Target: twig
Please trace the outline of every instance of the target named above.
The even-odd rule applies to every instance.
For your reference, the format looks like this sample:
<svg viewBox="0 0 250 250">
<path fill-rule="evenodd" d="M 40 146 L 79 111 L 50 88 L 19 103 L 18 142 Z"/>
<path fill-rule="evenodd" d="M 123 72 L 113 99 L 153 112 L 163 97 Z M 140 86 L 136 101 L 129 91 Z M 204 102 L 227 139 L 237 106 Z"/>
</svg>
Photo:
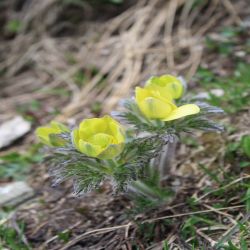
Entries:
<svg viewBox="0 0 250 250">
<path fill-rule="evenodd" d="M 214 246 L 217 242 L 212 239 L 207 235 L 204 233 L 199 229 L 195 227 L 195 229 L 196 233 L 202 237 L 212 245 L 210 246 Z"/>
<path fill-rule="evenodd" d="M 70 227 L 62 231 L 62 233 L 66 233 L 78 226 L 83 222 L 80 221 L 76 223 Z M 53 241 L 57 239 L 58 239 L 58 237 L 60 236 L 56 235 L 46 241 L 43 245 L 43 247 L 44 247 Z"/>
<path fill-rule="evenodd" d="M 209 195 L 218 191 L 222 190 L 231 186 L 243 180 L 243 179 L 247 179 L 250 178 L 250 175 L 246 175 L 246 176 L 241 177 L 224 186 L 217 189 L 211 191 L 203 195 L 195 200 L 196 202 L 200 201 Z"/>
<path fill-rule="evenodd" d="M 142 222 L 142 224 L 145 223 L 149 223 L 160 220 L 174 218 L 181 217 L 189 215 L 200 214 L 213 212 L 216 210 L 212 209 L 207 209 L 209 210 L 205 210 L 192 212 L 185 213 L 172 215 L 160 217 L 152 219 L 149 219 Z M 244 205 L 237 205 L 239 206 L 234 206 L 221 208 L 215 209 L 218 211 L 223 210 L 227 210 L 241 208 L 246 206 Z"/>
<path fill-rule="evenodd" d="M 17 222 L 16 221 L 16 215 L 14 215 L 13 217 L 12 215 L 11 222 L 11 223 L 13 227 L 16 231 L 19 236 L 24 244 L 26 245 L 28 249 L 31 249 L 31 247 L 26 237 L 22 231 L 21 230 Z"/>
<path fill-rule="evenodd" d="M 61 247 L 60 250 L 65 250 L 74 245 L 78 242 L 85 238 L 87 236 L 93 234 L 102 234 L 106 233 L 119 229 L 123 228 L 127 228 L 132 224 L 130 223 L 127 224 L 118 226 L 104 228 L 92 230 L 87 232 L 83 234 L 78 236 L 65 245 L 62 249 Z"/>
<path fill-rule="evenodd" d="M 239 229 L 239 224 L 234 225 L 230 230 L 229 230 L 227 234 L 222 237 L 215 246 L 215 249 L 219 249 L 222 245 L 223 244 L 229 240 L 233 234 L 237 232 Z M 244 217 L 240 222 L 240 224 L 242 224 L 248 221 L 250 217 L 250 213 L 247 213 Z"/>
<path fill-rule="evenodd" d="M 233 18 L 237 25 L 241 25 L 242 23 L 242 21 L 237 12 L 234 6 L 231 2 L 230 0 L 222 0 L 222 4 L 223 3 L 225 7 L 228 11 L 233 17 Z"/>
<path fill-rule="evenodd" d="M 93 234 L 102 234 L 106 233 L 119 229 L 124 228 L 126 229 L 132 225 L 131 221 L 130 223 L 118 226 L 104 228 L 92 230 L 87 232 L 83 234 L 78 236 L 65 245 L 62 249 L 61 247 L 60 250 L 65 250 L 74 245 L 78 242 L 85 238 L 85 237 L 90 235 Z M 209 209 L 207 210 L 199 211 L 186 213 L 178 214 L 167 216 L 160 217 L 152 219 L 145 220 L 141 222 L 141 224 L 154 222 L 155 221 L 166 219 L 181 217 L 190 215 L 206 213 L 215 212 L 215 210 L 213 209 Z M 240 208 L 245 207 L 244 205 L 237 205 L 239 206 L 234 206 L 221 208 L 215 209 L 218 211 L 224 210 L 228 210 Z M 55 250 L 57 249 L 56 247 Z"/>
</svg>

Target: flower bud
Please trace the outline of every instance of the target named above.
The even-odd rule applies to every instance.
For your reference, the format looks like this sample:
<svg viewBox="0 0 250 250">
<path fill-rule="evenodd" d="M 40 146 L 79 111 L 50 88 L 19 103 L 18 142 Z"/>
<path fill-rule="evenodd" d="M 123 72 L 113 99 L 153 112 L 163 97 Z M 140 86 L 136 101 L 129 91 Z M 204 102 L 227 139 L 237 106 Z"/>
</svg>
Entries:
<svg viewBox="0 0 250 250">
<path fill-rule="evenodd" d="M 49 145 L 50 146 L 64 146 L 67 142 L 66 140 L 59 136 L 61 133 L 70 132 L 70 130 L 64 125 L 58 122 L 52 121 L 50 122 L 50 126 L 38 127 L 35 132 L 37 137 L 45 144 Z"/>
</svg>

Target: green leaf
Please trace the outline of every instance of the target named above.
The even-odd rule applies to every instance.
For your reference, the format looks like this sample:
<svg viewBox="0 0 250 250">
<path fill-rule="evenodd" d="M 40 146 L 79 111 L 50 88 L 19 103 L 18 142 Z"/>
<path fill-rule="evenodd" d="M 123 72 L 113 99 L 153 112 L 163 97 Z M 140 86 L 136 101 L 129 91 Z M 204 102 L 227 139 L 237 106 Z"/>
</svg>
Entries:
<svg viewBox="0 0 250 250">
<path fill-rule="evenodd" d="M 213 180 L 219 184 L 221 184 L 221 182 L 217 175 L 217 173 L 212 172 L 210 168 L 209 170 L 205 165 L 201 164 L 198 164 L 198 165 L 204 172 L 206 174 Z"/>
<path fill-rule="evenodd" d="M 249 187 L 247 191 L 244 199 L 246 203 L 246 208 L 247 212 L 250 212 L 250 189 Z"/>
<path fill-rule="evenodd" d="M 240 240 L 241 250 L 248 250 L 249 248 L 248 249 L 248 244 L 246 240 L 245 240 L 242 236 Z"/>
<path fill-rule="evenodd" d="M 9 226 L 4 225 L 0 225 L 0 249 L 23 250 L 29 250 L 29 248 L 25 245 L 23 244 L 22 240 L 22 236 L 25 224 L 23 223 L 18 222 L 18 225 L 20 229 L 20 234 L 17 233 L 15 229 Z M 6 248 L 2 248 L 2 243 L 5 247 Z"/>
<path fill-rule="evenodd" d="M 235 76 L 237 80 L 247 85 L 246 86 L 246 87 L 249 86 L 250 72 L 250 64 L 244 63 L 242 62 L 237 65 L 237 68 L 235 72 Z M 247 89 L 244 89 L 244 93 L 245 91 Z"/>
<path fill-rule="evenodd" d="M 75 74 L 74 77 L 74 81 L 78 86 L 82 87 L 84 84 L 86 80 L 86 77 L 83 71 L 82 70 L 78 70 Z"/>
<path fill-rule="evenodd" d="M 248 136 L 244 136 L 242 139 L 242 147 L 245 154 L 250 158 L 250 135 L 246 135 Z"/>
<path fill-rule="evenodd" d="M 0 157 L 0 178 L 6 179 L 10 179 L 21 180 L 25 178 L 30 168 L 31 164 L 42 161 L 42 156 L 39 151 L 39 149 L 41 146 L 40 144 L 36 144 L 31 147 L 27 152 L 21 154 L 17 152 L 14 152 L 4 155 Z"/>
<path fill-rule="evenodd" d="M 232 242 L 231 239 L 228 243 L 229 248 L 227 249 L 232 250 L 241 250 L 235 246 Z"/>
<path fill-rule="evenodd" d="M 244 162 L 240 162 L 240 166 L 241 168 L 245 168 L 250 167 L 250 161 L 242 161 Z"/>
<path fill-rule="evenodd" d="M 164 250 L 169 250 L 170 249 L 167 242 L 166 241 L 165 239 L 163 242 L 163 247 L 162 245 L 163 249 Z"/>
<path fill-rule="evenodd" d="M 50 134 L 49 137 L 50 143 L 54 146 L 59 147 L 64 145 L 67 143 L 67 139 L 66 141 L 65 139 L 61 137 L 61 134 Z"/>
<path fill-rule="evenodd" d="M 69 241 L 70 236 L 70 232 L 68 231 L 64 232 L 62 232 L 58 233 L 58 238 L 64 242 L 65 242 L 65 243 Z"/>
<path fill-rule="evenodd" d="M 17 20 L 12 20 L 8 21 L 8 22 L 6 26 L 6 30 L 9 32 L 13 33 L 17 33 L 21 30 L 22 26 L 22 25 L 21 21 Z"/>
</svg>

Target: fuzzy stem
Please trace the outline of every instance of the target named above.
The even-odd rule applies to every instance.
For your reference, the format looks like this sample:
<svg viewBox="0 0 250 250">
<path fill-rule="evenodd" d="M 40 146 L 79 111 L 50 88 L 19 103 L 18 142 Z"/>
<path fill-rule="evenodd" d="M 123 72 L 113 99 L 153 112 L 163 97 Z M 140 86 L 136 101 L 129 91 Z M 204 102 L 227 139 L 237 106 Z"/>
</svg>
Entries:
<svg viewBox="0 0 250 250">
<path fill-rule="evenodd" d="M 105 167 L 107 168 L 108 172 L 108 174 L 112 175 L 114 171 L 115 168 L 118 167 L 119 163 L 118 165 L 118 162 L 113 159 L 107 159 L 109 160 L 105 160 L 106 165 Z"/>
<path fill-rule="evenodd" d="M 133 192 L 138 193 L 147 197 L 152 200 L 156 200 L 158 198 L 156 193 L 154 193 L 154 191 L 148 186 L 139 179 L 131 183 L 129 187 L 128 188 L 129 190 Z"/>
<path fill-rule="evenodd" d="M 160 174 L 160 179 L 163 180 L 165 179 L 167 175 L 169 175 L 170 170 L 173 158 L 174 158 L 176 149 L 176 143 L 177 145 L 176 137 L 173 142 L 163 146 L 163 151 L 159 158 L 160 159 L 156 162 L 158 163 L 157 166 L 158 169 Z"/>
</svg>

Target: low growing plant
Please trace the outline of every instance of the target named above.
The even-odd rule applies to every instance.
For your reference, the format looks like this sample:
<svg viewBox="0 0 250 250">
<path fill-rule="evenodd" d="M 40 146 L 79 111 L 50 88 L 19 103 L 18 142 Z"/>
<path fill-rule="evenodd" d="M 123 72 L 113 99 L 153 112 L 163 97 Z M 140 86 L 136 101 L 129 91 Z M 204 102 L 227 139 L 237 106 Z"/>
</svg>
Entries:
<svg viewBox="0 0 250 250">
<path fill-rule="evenodd" d="M 164 192 L 158 184 L 164 176 L 159 176 L 158 160 L 166 144 L 170 144 L 184 132 L 189 133 L 196 129 L 208 131 L 222 131 L 223 127 L 211 119 L 212 115 L 223 112 L 221 109 L 185 96 L 185 85 L 183 79 L 168 75 L 157 77 L 152 77 L 148 80 L 143 88 L 137 87 L 133 98 L 123 101 L 123 108 L 121 112 L 113 112 L 112 117 L 108 115 L 100 118 L 92 118 L 83 120 L 78 126 L 72 130 L 57 122 L 51 122 L 50 126 L 37 128 L 36 133 L 43 143 L 50 147 L 48 159 L 52 175 L 57 184 L 70 178 L 74 180 L 75 193 L 79 194 L 93 190 L 106 180 L 110 180 L 115 191 L 137 190 L 140 195 L 156 199 L 169 194 L 169 192 Z"/>
</svg>

